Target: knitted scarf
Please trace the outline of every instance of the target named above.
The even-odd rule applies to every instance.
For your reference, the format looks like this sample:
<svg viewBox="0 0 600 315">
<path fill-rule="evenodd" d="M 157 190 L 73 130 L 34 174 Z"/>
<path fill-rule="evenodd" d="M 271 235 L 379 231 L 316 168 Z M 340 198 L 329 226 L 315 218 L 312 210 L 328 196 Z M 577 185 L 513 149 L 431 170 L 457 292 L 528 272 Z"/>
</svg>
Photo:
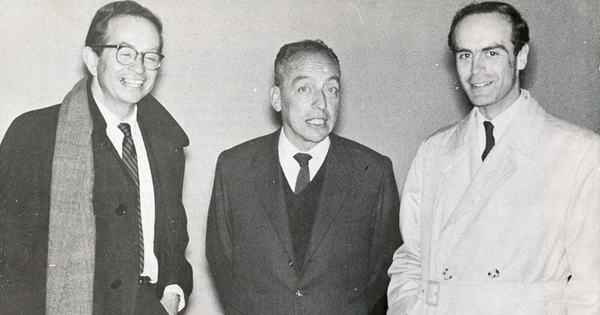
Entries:
<svg viewBox="0 0 600 315">
<path fill-rule="evenodd" d="M 92 120 L 88 105 L 87 86 L 87 77 L 78 82 L 63 100 L 59 113 L 52 169 L 47 270 L 46 287 L 46 315 L 80 314 L 85 315 L 92 313 L 96 229 L 92 201 L 94 174 L 91 133 L 92 133 Z"/>
</svg>

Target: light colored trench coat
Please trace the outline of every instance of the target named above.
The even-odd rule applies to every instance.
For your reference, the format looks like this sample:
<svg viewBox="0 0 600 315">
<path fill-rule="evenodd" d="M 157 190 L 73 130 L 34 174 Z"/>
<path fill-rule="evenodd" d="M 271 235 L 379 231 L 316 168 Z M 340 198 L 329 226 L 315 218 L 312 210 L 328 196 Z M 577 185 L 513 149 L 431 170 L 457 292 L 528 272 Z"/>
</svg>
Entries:
<svg viewBox="0 0 600 315">
<path fill-rule="evenodd" d="M 433 135 L 421 145 L 407 177 L 400 212 L 401 232 L 405 243 L 396 252 L 390 270 L 391 281 L 388 291 L 389 314 L 591 314 L 600 315 L 600 136 L 560 120 L 544 111 L 527 91 L 523 90 L 518 102 L 526 102 L 482 165 L 477 145 L 474 111 L 462 121 Z"/>
</svg>

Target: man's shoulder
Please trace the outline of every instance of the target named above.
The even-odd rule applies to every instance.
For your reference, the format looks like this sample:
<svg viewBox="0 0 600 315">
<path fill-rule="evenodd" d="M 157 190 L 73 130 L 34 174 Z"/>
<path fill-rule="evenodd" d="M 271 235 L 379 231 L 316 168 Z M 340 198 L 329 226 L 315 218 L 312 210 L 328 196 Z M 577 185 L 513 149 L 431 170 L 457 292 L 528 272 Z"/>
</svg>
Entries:
<svg viewBox="0 0 600 315">
<path fill-rule="evenodd" d="M 276 132 L 251 139 L 227 149 L 220 154 L 219 160 L 224 162 L 239 163 L 246 160 L 250 160 L 259 155 L 265 155 L 277 149 L 278 130 Z"/>
<path fill-rule="evenodd" d="M 34 110 L 24 113 L 14 119 L 6 133 L 8 135 L 15 133 L 21 136 L 32 134 L 52 135 L 55 133 L 57 124 L 60 107 L 60 104 Z"/>
<path fill-rule="evenodd" d="M 546 123 L 544 126 L 547 133 L 554 137 L 558 137 L 563 138 L 567 141 L 572 142 L 600 142 L 600 136 L 592 131 L 557 117 L 549 113 L 546 117 Z"/>
<path fill-rule="evenodd" d="M 330 135 L 331 140 L 331 144 L 333 148 L 339 147 L 345 150 L 335 150 L 335 152 L 344 152 L 350 155 L 353 160 L 358 161 L 363 161 L 369 163 L 386 163 L 389 159 L 389 158 L 374 150 L 366 146 L 355 141 L 335 134 Z"/>
<path fill-rule="evenodd" d="M 29 111 L 22 114 L 15 119 L 12 124 L 15 125 L 27 125 L 45 123 L 52 123 L 56 124 L 58 119 L 58 115 L 60 108 L 60 104 L 55 105 L 39 109 Z"/>
</svg>

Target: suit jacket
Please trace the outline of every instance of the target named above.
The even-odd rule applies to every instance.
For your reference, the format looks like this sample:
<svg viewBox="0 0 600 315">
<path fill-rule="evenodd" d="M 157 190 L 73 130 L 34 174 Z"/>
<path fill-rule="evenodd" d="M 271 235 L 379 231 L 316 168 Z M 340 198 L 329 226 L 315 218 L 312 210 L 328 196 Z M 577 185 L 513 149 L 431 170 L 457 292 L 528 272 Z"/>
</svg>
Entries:
<svg viewBox="0 0 600 315">
<path fill-rule="evenodd" d="M 391 162 L 388 158 L 354 142 L 332 134 L 330 148 L 324 164 L 325 177 L 303 269 L 296 272 L 283 186 L 285 180 L 278 158 L 278 139 L 280 130 L 272 134 L 248 141 L 222 153 L 218 159 L 213 192 L 208 217 L 206 255 L 226 314 L 345 314 L 366 314 L 384 293 L 389 280 L 386 274 L 393 252 L 401 242 L 398 229 L 398 195 Z"/>
<path fill-rule="evenodd" d="M 390 269 L 391 281 L 388 293 L 391 314 L 442 314 L 600 314 L 600 136 L 565 122 L 545 112 L 529 94 L 523 90 L 525 107 L 508 127 L 482 164 L 474 162 L 482 155 L 477 150 L 475 110 L 464 120 L 432 136 L 421 145 L 407 178 L 401 209 L 401 229 L 405 244 L 394 254 L 394 261 Z"/>
<path fill-rule="evenodd" d="M 0 248 L 0 309 L 7 314 L 45 314 L 45 288 L 47 261 L 51 171 L 59 105 L 23 114 L 14 121 L 8 130 L 0 147 Z M 116 150 L 106 135 L 106 124 L 95 103 L 88 87 L 88 100 L 93 122 L 92 138 L 94 170 L 93 208 L 96 219 L 96 256 L 94 282 L 94 314 L 134 314 L 139 271 L 137 242 L 138 236 L 135 186 Z M 153 178 L 156 206 L 154 250 L 159 263 L 156 304 L 148 306 L 160 310 L 159 299 L 166 285 L 177 284 L 183 289 L 187 300 L 192 288 L 192 270 L 185 257 L 185 251 L 188 241 L 186 217 L 181 198 L 184 168 L 184 158 L 183 147 L 188 145 L 188 137 L 166 110 L 153 97 L 149 96 L 138 103 L 138 120 L 145 142 Z"/>
</svg>

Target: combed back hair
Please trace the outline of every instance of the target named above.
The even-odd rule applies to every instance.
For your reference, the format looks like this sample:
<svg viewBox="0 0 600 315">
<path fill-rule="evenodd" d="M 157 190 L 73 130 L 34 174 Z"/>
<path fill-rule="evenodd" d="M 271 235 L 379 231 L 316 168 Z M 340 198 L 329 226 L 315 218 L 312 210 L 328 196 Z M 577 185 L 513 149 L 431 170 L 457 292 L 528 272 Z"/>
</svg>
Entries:
<svg viewBox="0 0 600 315">
<path fill-rule="evenodd" d="M 319 39 L 315 40 L 304 40 L 297 42 L 287 44 L 281 47 L 276 57 L 274 67 L 274 82 L 275 86 L 281 86 L 286 68 L 287 64 L 295 55 L 303 53 L 317 53 L 326 56 L 336 63 L 339 71 L 340 67 L 339 60 L 335 53 L 322 40 Z"/>
<path fill-rule="evenodd" d="M 117 1 L 108 4 L 100 8 L 96 13 L 92 21 L 85 40 L 85 46 L 92 47 L 96 54 L 100 55 L 102 51 L 102 48 L 93 48 L 94 46 L 105 45 L 107 44 L 107 30 L 109 22 L 115 18 L 123 16 L 131 16 L 146 19 L 155 25 L 160 35 L 160 42 L 159 51 L 162 50 L 163 41 L 162 40 L 162 23 L 158 17 L 148 9 L 133 1 Z M 116 45 L 120 43 L 112 43 Z"/>
<path fill-rule="evenodd" d="M 514 54 L 517 55 L 525 44 L 529 42 L 529 30 L 526 22 L 518 11 L 512 6 L 503 2 L 483 2 L 479 3 L 472 3 L 459 10 L 455 15 L 452 22 L 450 31 L 448 35 L 448 44 L 453 53 L 457 50 L 454 33 L 457 25 L 464 18 L 470 15 L 488 13 L 497 13 L 503 15 L 512 24 L 512 36 L 511 41 L 514 47 Z"/>
</svg>

